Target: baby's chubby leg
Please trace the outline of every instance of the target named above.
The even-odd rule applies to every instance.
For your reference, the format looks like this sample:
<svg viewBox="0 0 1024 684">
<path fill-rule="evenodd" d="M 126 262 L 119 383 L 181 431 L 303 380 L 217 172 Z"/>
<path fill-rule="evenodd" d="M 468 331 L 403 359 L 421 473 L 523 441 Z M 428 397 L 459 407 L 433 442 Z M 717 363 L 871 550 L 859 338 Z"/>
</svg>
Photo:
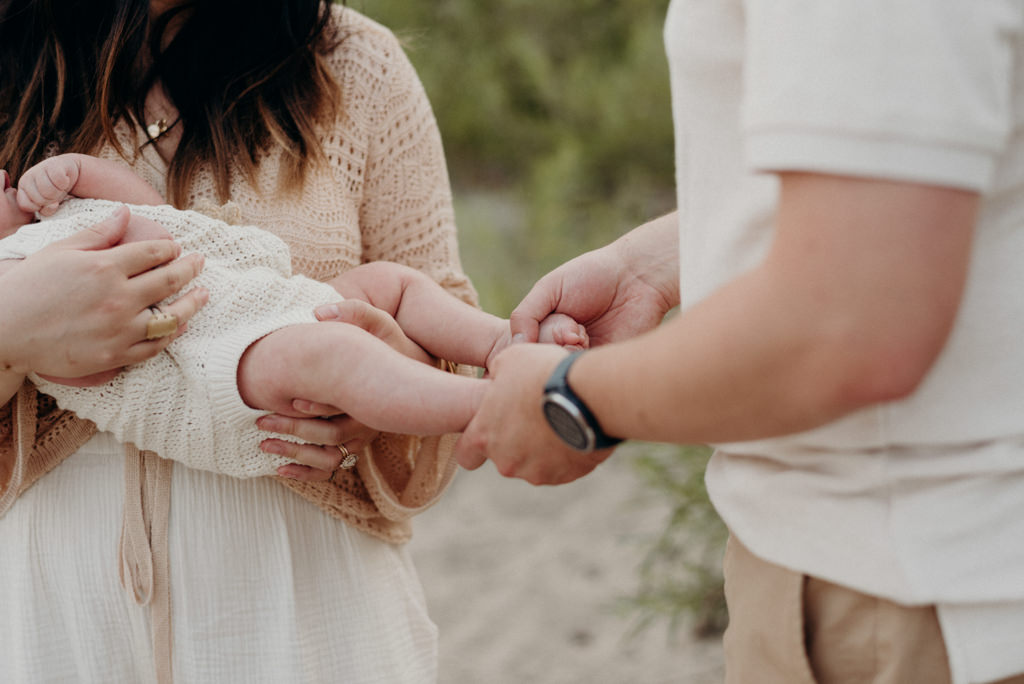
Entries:
<svg viewBox="0 0 1024 684">
<path fill-rule="evenodd" d="M 288 326 L 263 337 L 245 351 L 238 365 L 237 383 L 242 399 L 251 407 L 304 418 L 292 408 L 293 400 L 300 399 L 337 407 L 359 422 L 376 430 L 408 434 L 442 434 L 462 431 L 471 419 L 483 396 L 486 382 L 449 373 L 401 354 L 382 340 L 356 325 L 332 322 Z"/>
<path fill-rule="evenodd" d="M 436 357 L 476 366 L 487 367 L 495 356 L 512 342 L 508 322 L 458 300 L 425 275 L 408 267 L 388 262 L 374 262 L 354 268 L 330 282 L 343 296 L 365 301 L 392 314 L 406 335 Z M 539 342 L 558 344 L 574 350 L 588 347 L 588 337 L 584 327 L 571 318 L 562 314 L 553 314 L 542 322 Z M 325 316 L 319 312 L 321 319 L 342 319 L 335 312 Z"/>
</svg>

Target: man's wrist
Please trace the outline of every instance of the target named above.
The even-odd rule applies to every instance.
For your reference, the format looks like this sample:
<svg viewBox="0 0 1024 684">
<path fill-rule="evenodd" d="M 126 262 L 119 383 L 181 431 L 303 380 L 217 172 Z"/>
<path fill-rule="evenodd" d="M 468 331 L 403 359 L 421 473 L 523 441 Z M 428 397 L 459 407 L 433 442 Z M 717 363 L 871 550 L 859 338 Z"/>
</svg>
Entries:
<svg viewBox="0 0 1024 684">
<path fill-rule="evenodd" d="M 555 368 L 545 384 L 542 405 L 545 418 L 551 428 L 562 441 L 577 451 L 586 452 L 613 447 L 623 441 L 605 433 L 596 417 L 587 405 L 575 392 L 569 383 L 568 374 L 573 365 L 584 352 L 574 352 L 561 361 Z"/>
</svg>

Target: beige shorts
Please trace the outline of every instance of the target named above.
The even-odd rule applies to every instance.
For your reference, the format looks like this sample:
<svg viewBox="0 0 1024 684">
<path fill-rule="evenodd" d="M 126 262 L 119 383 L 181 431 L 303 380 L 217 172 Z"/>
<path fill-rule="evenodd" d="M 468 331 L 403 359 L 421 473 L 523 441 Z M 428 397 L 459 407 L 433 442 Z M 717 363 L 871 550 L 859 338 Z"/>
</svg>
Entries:
<svg viewBox="0 0 1024 684">
<path fill-rule="evenodd" d="M 777 566 L 753 555 L 733 536 L 727 544 L 724 569 L 730 622 L 724 637 L 726 684 L 824 684 L 861 682 L 875 684 L 948 684 L 951 679 L 945 647 L 934 606 L 905 606 L 871 596 Z M 1002 680 L 998 684 L 1024 684 L 1024 675 Z"/>
</svg>

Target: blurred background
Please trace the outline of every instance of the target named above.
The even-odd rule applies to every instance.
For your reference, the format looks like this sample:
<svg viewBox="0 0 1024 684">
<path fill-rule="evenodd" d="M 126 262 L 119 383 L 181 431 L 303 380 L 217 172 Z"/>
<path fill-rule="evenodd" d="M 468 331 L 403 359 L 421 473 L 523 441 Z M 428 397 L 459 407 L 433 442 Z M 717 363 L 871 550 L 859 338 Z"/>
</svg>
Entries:
<svg viewBox="0 0 1024 684">
<path fill-rule="evenodd" d="M 355 0 L 348 4 L 391 28 L 400 36 L 430 96 L 443 136 L 457 207 L 464 265 L 478 287 L 484 308 L 506 316 L 536 279 L 567 258 L 604 243 L 642 221 L 674 208 L 673 141 L 662 27 L 668 0 L 576 0 L 567 3 L 538 0 L 436 0 L 430 3 L 401 0 Z"/>
<path fill-rule="evenodd" d="M 442 133 L 453 186 L 463 265 L 477 287 L 483 309 L 506 317 L 538 278 L 570 257 L 602 244 L 675 207 L 672 121 L 662 30 L 668 0 L 577 0 L 568 3 L 545 0 L 351 0 L 346 4 L 392 29 L 399 36 L 430 97 Z M 458 477 L 447 497 L 418 520 L 412 548 L 433 617 L 441 630 L 441 683 L 681 682 L 696 684 L 721 680 L 720 633 L 725 621 L 719 569 L 726 531 L 708 503 L 701 478 L 708 454 L 705 448 L 631 443 L 588 478 L 561 488 L 537 488 L 500 478 L 490 466 Z"/>
</svg>

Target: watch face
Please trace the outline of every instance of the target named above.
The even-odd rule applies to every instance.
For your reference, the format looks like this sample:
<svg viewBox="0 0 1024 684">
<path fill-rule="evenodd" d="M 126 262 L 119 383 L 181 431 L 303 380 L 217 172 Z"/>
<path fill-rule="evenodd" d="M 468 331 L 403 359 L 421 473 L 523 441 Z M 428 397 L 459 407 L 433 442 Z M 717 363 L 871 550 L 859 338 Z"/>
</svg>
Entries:
<svg viewBox="0 0 1024 684">
<path fill-rule="evenodd" d="M 548 422 L 552 428 L 561 439 L 573 448 L 582 451 L 590 451 L 593 447 L 593 435 L 583 422 L 581 417 L 575 407 L 570 404 L 566 405 L 564 397 L 557 395 L 547 397 L 543 405 L 543 411 Z"/>
</svg>

